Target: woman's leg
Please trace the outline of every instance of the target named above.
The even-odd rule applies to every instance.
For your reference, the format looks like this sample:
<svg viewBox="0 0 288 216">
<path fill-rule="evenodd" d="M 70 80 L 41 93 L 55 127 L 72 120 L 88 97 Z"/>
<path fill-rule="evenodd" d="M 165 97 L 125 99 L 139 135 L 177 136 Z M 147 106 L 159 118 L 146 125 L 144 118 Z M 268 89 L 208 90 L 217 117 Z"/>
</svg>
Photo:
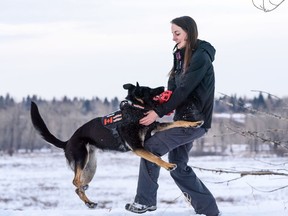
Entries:
<svg viewBox="0 0 288 216">
<path fill-rule="evenodd" d="M 156 206 L 157 194 L 158 185 L 157 181 L 159 176 L 160 168 L 159 166 L 146 160 L 141 158 L 140 162 L 140 166 L 138 179 L 137 194 L 136 194 L 134 202 L 144 205 L 151 206 Z"/>
<path fill-rule="evenodd" d="M 200 137 L 205 133 L 205 129 L 201 128 L 175 128 L 160 132 L 159 132 L 147 140 L 145 141 L 144 148 L 156 155 L 161 156 L 174 149 L 178 147 L 187 143 L 192 143 L 196 139 Z M 159 176 L 160 168 L 155 164 L 145 160 L 146 159 L 141 159 L 140 164 L 139 175 L 138 180 L 137 193 L 135 197 L 135 202 L 143 205 L 152 206 L 156 206 L 158 185 L 157 181 Z M 178 161 L 175 163 L 178 165 Z M 188 162 L 188 157 L 186 162 Z M 180 162 L 183 160 L 181 158 Z"/>
<path fill-rule="evenodd" d="M 190 166 L 187 165 L 189 158 L 189 152 L 192 147 L 192 143 L 180 146 L 173 150 L 169 152 L 169 162 L 178 164 L 176 169 L 170 173 L 175 182 L 182 192 L 187 199 L 195 209 L 196 213 L 201 214 L 217 216 L 219 212 L 215 199 L 211 193 L 208 189 L 203 183 L 196 175 Z"/>
</svg>

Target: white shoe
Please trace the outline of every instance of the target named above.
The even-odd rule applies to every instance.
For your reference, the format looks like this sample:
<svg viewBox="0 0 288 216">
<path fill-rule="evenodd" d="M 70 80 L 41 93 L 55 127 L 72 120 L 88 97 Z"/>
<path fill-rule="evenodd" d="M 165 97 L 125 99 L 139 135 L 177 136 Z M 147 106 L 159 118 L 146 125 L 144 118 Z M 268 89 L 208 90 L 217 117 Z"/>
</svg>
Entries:
<svg viewBox="0 0 288 216">
<path fill-rule="evenodd" d="M 155 206 L 150 206 L 144 205 L 134 202 L 133 203 L 129 203 L 125 205 L 125 209 L 128 211 L 135 213 L 141 214 L 146 212 L 149 211 L 154 211 L 158 208 Z"/>
</svg>

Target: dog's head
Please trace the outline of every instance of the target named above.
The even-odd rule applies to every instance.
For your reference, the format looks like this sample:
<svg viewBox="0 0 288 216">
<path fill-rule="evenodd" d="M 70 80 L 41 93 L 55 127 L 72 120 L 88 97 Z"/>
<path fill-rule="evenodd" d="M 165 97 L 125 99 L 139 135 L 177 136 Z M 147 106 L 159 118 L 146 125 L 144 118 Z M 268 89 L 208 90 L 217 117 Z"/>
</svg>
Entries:
<svg viewBox="0 0 288 216">
<path fill-rule="evenodd" d="M 144 86 L 140 86 L 138 82 L 137 81 L 136 86 L 132 84 L 128 83 L 129 84 L 124 84 L 123 87 L 124 89 L 128 90 L 128 95 L 127 93 L 126 99 L 130 101 L 134 104 L 142 106 L 147 109 L 152 109 L 157 103 L 154 99 L 153 101 L 154 97 L 155 97 L 159 95 L 164 91 L 164 87 L 163 86 L 155 88 L 152 88 Z"/>
</svg>

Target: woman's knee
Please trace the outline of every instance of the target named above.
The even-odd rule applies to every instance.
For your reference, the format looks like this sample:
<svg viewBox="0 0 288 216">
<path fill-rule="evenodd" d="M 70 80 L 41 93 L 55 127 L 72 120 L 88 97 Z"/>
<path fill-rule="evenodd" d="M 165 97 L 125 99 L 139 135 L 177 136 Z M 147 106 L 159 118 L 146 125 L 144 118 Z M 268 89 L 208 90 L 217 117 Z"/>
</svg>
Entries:
<svg viewBox="0 0 288 216">
<path fill-rule="evenodd" d="M 151 137 L 151 138 L 146 141 L 145 140 L 144 147 L 145 149 L 150 152 L 159 156 L 162 156 L 168 152 L 169 152 L 169 150 L 167 146 L 159 140 L 155 138 Z"/>
<path fill-rule="evenodd" d="M 196 177 L 196 175 L 191 167 L 186 164 L 177 164 L 177 168 L 174 170 L 170 172 L 171 177 L 177 177 L 175 178 L 186 176 Z"/>
</svg>

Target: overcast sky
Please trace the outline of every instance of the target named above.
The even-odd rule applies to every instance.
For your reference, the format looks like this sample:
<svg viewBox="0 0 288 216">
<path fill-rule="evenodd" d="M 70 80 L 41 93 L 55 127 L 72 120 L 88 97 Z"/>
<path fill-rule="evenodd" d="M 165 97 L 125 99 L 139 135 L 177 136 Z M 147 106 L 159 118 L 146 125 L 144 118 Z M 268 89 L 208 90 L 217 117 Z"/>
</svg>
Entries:
<svg viewBox="0 0 288 216">
<path fill-rule="evenodd" d="M 122 88 L 122 84 L 138 82 L 143 85 L 154 87 L 162 85 L 166 87 L 167 79 L 167 74 L 172 65 L 172 49 L 174 45 L 171 32 L 170 21 L 176 17 L 186 15 L 193 17 L 198 24 L 199 38 L 210 42 L 217 49 L 216 58 L 214 63 L 216 78 L 216 97 L 220 93 L 251 97 L 259 95 L 251 90 L 262 90 L 281 97 L 288 96 L 288 53 L 288 5 L 286 1 L 275 11 L 266 13 L 255 8 L 250 0 L 148 0 L 142 1 L 134 0 L 0 0 L 0 96 L 8 93 L 16 99 L 20 100 L 28 95 L 37 95 L 45 99 L 55 98 L 60 99 L 64 96 L 85 98 L 89 99 L 96 96 L 110 99 L 115 97 L 124 98 L 126 91 Z"/>
</svg>

